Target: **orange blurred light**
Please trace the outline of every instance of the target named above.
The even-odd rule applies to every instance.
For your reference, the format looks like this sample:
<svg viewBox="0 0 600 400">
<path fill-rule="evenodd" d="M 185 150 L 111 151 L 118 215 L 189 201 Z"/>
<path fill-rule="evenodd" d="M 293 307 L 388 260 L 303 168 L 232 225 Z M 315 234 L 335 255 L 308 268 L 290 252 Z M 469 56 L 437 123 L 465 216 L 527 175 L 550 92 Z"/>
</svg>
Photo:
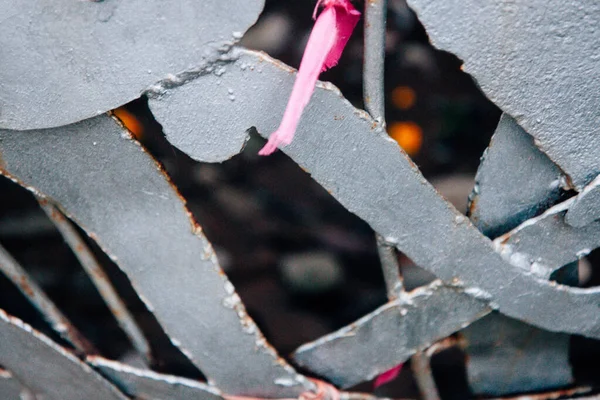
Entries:
<svg viewBox="0 0 600 400">
<path fill-rule="evenodd" d="M 133 135 L 138 140 L 142 138 L 143 132 L 143 126 L 136 116 L 129 111 L 125 107 L 121 107 L 114 110 L 113 109 L 113 113 L 121 122 Z"/>
<path fill-rule="evenodd" d="M 397 109 L 406 110 L 411 108 L 414 106 L 416 99 L 416 95 L 415 91 L 411 88 L 406 86 L 399 86 L 392 90 L 392 102 Z"/>
<path fill-rule="evenodd" d="M 422 145 L 423 136 L 421 127 L 411 120 L 406 122 L 395 122 L 390 125 L 388 129 L 389 135 L 405 150 L 408 155 L 413 156 L 419 152 Z"/>
</svg>

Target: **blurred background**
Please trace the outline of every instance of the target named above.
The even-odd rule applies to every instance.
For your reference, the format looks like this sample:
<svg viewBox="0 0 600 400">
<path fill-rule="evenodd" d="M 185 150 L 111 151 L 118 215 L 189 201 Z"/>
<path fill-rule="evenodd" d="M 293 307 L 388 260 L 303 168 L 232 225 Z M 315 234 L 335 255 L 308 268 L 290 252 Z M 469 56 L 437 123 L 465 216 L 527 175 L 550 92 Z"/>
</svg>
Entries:
<svg viewBox="0 0 600 400">
<path fill-rule="evenodd" d="M 114 112 L 165 167 L 216 250 L 219 261 L 266 337 L 284 357 L 299 346 L 356 320 L 387 301 L 373 232 L 368 225 L 350 213 L 280 151 L 269 157 L 256 156 L 265 141 L 253 135 L 242 154 L 220 164 L 197 163 L 167 143 L 158 124 L 148 110 L 146 99 L 141 98 Z M 484 97 L 471 77 L 461 71 L 461 61 L 450 54 L 434 49 L 418 20 L 403 0 L 389 0 L 385 69 L 386 113 L 388 132 L 408 154 L 444 197 L 464 213 L 480 158 L 499 120 L 500 110 Z M 65 242 L 28 192 L 2 177 L 0 183 L 0 241 L 25 267 L 105 357 L 137 363 L 132 348 Z M 243 39 L 242 46 L 261 50 L 297 69 L 313 22 L 311 18 L 315 0 L 267 0 L 264 14 Z M 173 347 L 132 289 L 128 280 L 92 241 L 88 241 L 138 321 L 151 335 L 156 370 L 201 379 L 201 374 Z M 357 108 L 362 108 L 362 25 L 358 26 L 338 66 L 321 75 L 321 80 L 333 82 Z M 469 397 L 464 368 L 464 354 L 454 348 L 433 359 L 434 376 L 444 399 L 463 399 Z M 14 286 L 0 274 L 0 306 L 62 343 Z M 377 389 L 376 395 L 419 398 L 410 368 L 405 368 L 398 379 Z M 398 255 L 408 287 L 417 287 L 432 278 L 402 254 Z M 371 381 L 356 388 L 371 393 Z"/>
</svg>

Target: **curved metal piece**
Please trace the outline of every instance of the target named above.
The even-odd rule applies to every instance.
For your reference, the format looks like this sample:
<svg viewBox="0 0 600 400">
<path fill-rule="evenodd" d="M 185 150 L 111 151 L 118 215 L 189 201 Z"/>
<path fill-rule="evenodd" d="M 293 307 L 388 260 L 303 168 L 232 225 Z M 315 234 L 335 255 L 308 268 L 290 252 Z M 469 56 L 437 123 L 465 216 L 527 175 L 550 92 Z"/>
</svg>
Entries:
<svg viewBox="0 0 600 400">
<path fill-rule="evenodd" d="M 16 318 L 7 315 L 4 311 L 0 309 L 0 363 L 11 371 L 19 381 L 37 395 L 49 400 L 78 400 L 82 399 L 97 400 L 126 400 L 125 396 L 87 365 L 40 333 Z"/>
<path fill-rule="evenodd" d="M 191 399 L 200 400 L 222 400 L 220 392 L 215 388 L 204 383 L 176 376 L 162 374 L 147 370 L 132 367 L 128 365 L 98 357 L 89 357 L 85 360 L 130 397 L 151 400 L 160 400 L 164 399 L 175 400 L 187 400 Z"/>
<path fill-rule="evenodd" d="M 447 282 L 454 282 L 487 299 L 491 306 L 510 316 L 552 331 L 560 331 L 600 338 L 600 289 L 580 289 L 550 283 L 506 262 L 495 252 L 491 241 L 480 233 L 470 222 L 439 195 L 395 142 L 388 137 L 367 114 L 352 107 L 332 85 L 320 83 L 298 127 L 296 140 L 283 150 L 335 197 L 344 206 L 370 224 L 373 229 L 392 242 L 418 265 L 428 270 Z M 291 69 L 259 53 L 235 49 L 227 73 L 219 77 L 205 73 L 184 85 L 166 89 L 162 96 L 150 98 L 149 104 L 157 119 L 170 133 L 170 139 L 192 158 L 202 161 L 204 155 L 220 150 L 216 138 L 239 134 L 254 126 L 261 133 L 274 131 L 294 77 Z M 226 87 L 236 87 L 236 101 L 229 100 Z M 178 128 L 193 124 L 200 128 L 194 132 Z M 182 106 L 176 115 L 172 105 Z M 198 145 L 192 147 L 182 146 L 192 141 Z M 235 148 L 230 148 L 232 157 L 238 152 Z M 226 130 L 219 121 L 228 121 Z"/>
<path fill-rule="evenodd" d="M 222 0 L 182 0 L 168 6 L 161 0 L 139 0 L 85 1 L 55 0 L 51 5 L 43 0 L 0 0 L 0 112 L 0 128 L 21 130 L 46 128 L 69 124 L 106 112 L 139 97 L 142 92 L 155 82 L 166 78 L 172 73 L 219 58 L 257 19 L 264 5 L 264 0 L 251 0 L 237 1 L 230 6 L 223 6 Z"/>
<path fill-rule="evenodd" d="M 494 238 L 514 228 L 524 221 L 542 212 L 559 199 L 561 186 L 566 186 L 566 178 L 560 169 L 543 153 L 535 145 L 532 137 L 519 126 L 514 119 L 507 114 L 503 114 L 488 147 L 485 151 L 475 178 L 476 184 L 470 197 L 469 216 L 474 225 L 487 236 Z"/>
<path fill-rule="evenodd" d="M 457 331 L 492 311 L 483 300 L 479 300 L 464 294 L 462 289 L 445 286 L 439 280 L 406 294 L 400 299 L 390 302 L 353 323 L 337 331 L 298 348 L 293 355 L 294 360 L 300 365 L 327 379 L 343 388 L 347 388 L 372 378 L 407 360 L 419 350 L 423 350 L 435 342 Z"/>
<path fill-rule="evenodd" d="M 598 68 L 600 49 L 597 28 L 600 24 L 600 2 L 586 2 L 584 7 L 579 1 L 547 0 L 533 0 L 522 2 L 507 0 L 488 1 L 472 0 L 407 0 L 425 27 L 433 44 L 440 49 L 454 53 L 464 62 L 464 70 L 474 77 L 485 94 L 504 111 L 512 116 L 530 134 L 536 138 L 536 145 L 569 175 L 575 187 L 580 190 L 600 173 L 600 136 L 597 131 L 600 123 L 597 107 L 600 102 L 600 72 Z"/>
<path fill-rule="evenodd" d="M 62 211 L 81 226 L 106 252 L 127 275 L 139 294 L 175 343 L 219 388 L 227 393 L 263 397 L 295 397 L 312 386 L 289 366 L 268 344 L 246 312 L 232 285 L 219 267 L 214 251 L 185 207 L 185 203 L 156 162 L 107 114 L 72 125 L 53 129 L 25 132 L 0 130 L 0 150 L 3 164 L 1 172 L 41 197 L 48 196 L 59 204 Z"/>
</svg>

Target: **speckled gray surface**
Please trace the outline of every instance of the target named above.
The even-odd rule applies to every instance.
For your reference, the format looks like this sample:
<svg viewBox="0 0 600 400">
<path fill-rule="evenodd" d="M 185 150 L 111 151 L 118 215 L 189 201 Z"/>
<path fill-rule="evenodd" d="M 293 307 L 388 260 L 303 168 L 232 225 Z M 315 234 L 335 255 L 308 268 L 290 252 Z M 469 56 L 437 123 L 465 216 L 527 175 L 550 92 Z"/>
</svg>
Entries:
<svg viewBox="0 0 600 400">
<path fill-rule="evenodd" d="M 315 341 L 302 346 L 292 355 L 298 364 L 311 370 L 343 388 L 352 386 L 371 379 L 408 359 L 417 351 L 425 348 L 489 313 L 491 309 L 481 300 L 465 295 L 461 289 L 444 286 L 440 281 L 435 281 L 385 305 L 348 326 Z"/>
<path fill-rule="evenodd" d="M 294 397 L 304 390 L 304 380 L 270 348 L 246 312 L 232 285 L 222 273 L 213 250 L 198 226 L 194 225 L 184 203 L 154 160 L 109 116 L 103 115 L 77 124 L 52 129 L 24 132 L 0 130 L 0 145 L 3 172 L 17 178 L 23 186 L 31 186 L 53 199 L 95 239 L 129 277 L 139 294 L 176 344 L 219 388 L 229 394 L 242 394 L 269 397 Z"/>
<path fill-rule="evenodd" d="M 473 76 L 486 95 L 505 112 L 512 116 L 526 131 L 537 139 L 536 144 L 571 177 L 576 187 L 580 189 L 600 173 L 600 116 L 598 109 L 600 98 L 600 3 L 592 1 L 533 0 L 529 1 L 498 0 L 492 1 L 470 0 L 407 0 L 409 6 L 415 10 L 419 19 L 423 23 L 434 46 L 455 54 L 464 62 L 464 70 Z"/>
<path fill-rule="evenodd" d="M 140 96 L 144 90 L 155 82 L 219 56 L 221 48 L 238 39 L 255 22 L 263 8 L 264 0 L 229 1 L 232 5 L 224 8 L 220 0 L 185 0 L 170 4 L 157 0 L 122 0 L 88 1 L 55 0 L 51 3 L 41 0 L 0 0 L 0 89 L 0 128 L 20 130 L 53 127 L 73 123 L 99 114 L 124 104 Z"/>
<path fill-rule="evenodd" d="M 219 391 L 201 382 L 175 376 L 157 373 L 150 370 L 144 370 L 136 368 L 114 361 L 107 360 L 99 357 L 89 357 L 86 361 L 99 371 L 117 386 L 122 389 L 124 393 L 133 398 L 137 398 L 149 400 L 222 400 Z"/>
<path fill-rule="evenodd" d="M 581 289 L 552 284 L 506 262 L 495 252 L 491 241 L 485 237 L 461 214 L 442 198 L 424 178 L 411 161 L 366 113 L 352 107 L 332 85 L 320 83 L 300 122 L 295 141 L 283 150 L 349 210 L 366 221 L 389 242 L 393 243 L 417 264 L 448 282 L 454 282 L 479 294 L 505 314 L 549 330 L 577 333 L 600 338 L 600 289 Z M 230 135 L 240 136 L 254 126 L 263 137 L 274 131 L 282 114 L 294 77 L 293 70 L 259 53 L 237 49 L 228 64 L 227 72 L 219 76 L 203 74 L 181 86 L 172 86 L 150 101 L 151 110 L 162 108 L 156 117 L 170 134 L 169 139 L 192 157 L 201 161 L 208 155 L 212 159 L 225 159 L 218 140 L 205 141 L 204 137 L 217 138 L 220 134 L 226 144 Z M 190 104 L 198 105 L 197 113 L 178 112 L 176 98 L 185 95 Z M 181 144 L 192 143 L 191 134 L 195 143 L 204 143 L 202 150 Z M 178 125 L 191 126 L 195 123 L 198 128 L 193 131 L 179 129 Z M 238 146 L 229 146 L 230 157 L 238 153 Z M 235 88 L 234 99 L 229 98 L 228 88 Z M 180 118 L 165 118 L 164 115 L 178 115 Z M 219 105 L 229 100 L 227 108 Z M 207 114 L 216 117 L 207 121 Z M 220 121 L 227 121 L 225 129 Z"/>
<path fill-rule="evenodd" d="M 600 177 L 596 177 L 578 196 L 565 215 L 565 221 L 570 225 L 577 228 L 584 227 L 596 220 L 600 219 Z"/>
<path fill-rule="evenodd" d="M 556 165 L 534 145 L 533 138 L 518 125 L 514 119 L 506 114 L 503 114 L 493 137 L 483 156 L 475 179 L 476 185 L 470 197 L 470 217 L 475 226 L 487 236 L 496 237 L 514 228 L 524 221 L 544 211 L 550 205 L 559 199 L 561 186 L 565 181 L 565 177 Z"/>
<path fill-rule="evenodd" d="M 40 333 L 36 332 L 29 326 L 0 310 L 0 364 L 10 369 L 16 378 L 41 398 L 49 400 L 79 400 L 83 399 L 98 400 L 127 400 L 124 395 L 87 365 Z"/>
</svg>

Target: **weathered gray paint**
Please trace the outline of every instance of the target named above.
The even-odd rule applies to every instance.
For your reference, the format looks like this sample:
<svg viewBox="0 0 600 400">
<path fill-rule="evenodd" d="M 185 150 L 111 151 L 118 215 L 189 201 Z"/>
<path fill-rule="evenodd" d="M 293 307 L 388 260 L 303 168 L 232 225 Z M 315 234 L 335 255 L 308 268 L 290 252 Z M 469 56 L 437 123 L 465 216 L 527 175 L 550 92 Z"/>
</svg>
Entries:
<svg viewBox="0 0 600 400">
<path fill-rule="evenodd" d="M 573 382 L 573 378 L 569 361 L 570 335 L 545 331 L 495 313 L 472 324 L 462 332 L 466 344 L 468 381 L 474 393 L 498 396 L 513 393 L 533 392 L 567 386 Z"/>
<path fill-rule="evenodd" d="M 410 160 L 368 115 L 350 105 L 332 85 L 320 83 L 298 127 L 295 141 L 283 150 L 349 210 L 367 222 L 389 242 L 393 243 L 417 264 L 448 282 L 455 282 L 484 298 L 503 313 L 549 330 L 577 333 L 600 338 L 600 289 L 581 289 L 552 284 L 504 261 L 494 250 L 491 241 L 484 236 L 461 214 L 442 198 L 424 178 Z M 211 73 L 199 74 L 197 78 L 179 86 L 170 86 L 149 101 L 150 107 L 167 132 L 172 143 L 197 160 L 224 159 L 224 150 L 214 138 L 222 137 L 232 157 L 240 150 L 226 139 L 233 134 L 242 142 L 244 133 L 253 126 L 265 137 L 277 127 L 294 79 L 293 70 L 259 53 L 235 49 L 228 64 L 227 72 L 217 77 Z M 235 99 L 230 100 L 227 88 L 235 88 Z M 199 127 L 194 131 L 179 129 L 180 125 Z M 186 147 L 192 141 L 200 146 Z"/>
<path fill-rule="evenodd" d="M 0 364 L 10 369 L 16 378 L 36 394 L 46 400 L 126 400 L 125 396 L 98 374 L 70 353 L 65 350 L 40 333 L 33 330 L 30 326 L 0 310 Z"/>
<path fill-rule="evenodd" d="M 433 44 L 439 48 L 453 53 L 464 61 L 464 70 L 474 77 L 486 95 L 504 111 L 513 116 L 526 131 L 537 139 L 536 144 L 571 177 L 576 187 L 580 189 L 600 173 L 600 115 L 597 108 L 600 100 L 600 1 L 531 0 L 525 1 L 500 0 L 407 0 L 425 27 Z"/>
<path fill-rule="evenodd" d="M 221 389 L 229 394 L 240 394 L 270 397 L 295 397 L 308 385 L 268 344 L 246 312 L 232 285 L 220 269 L 214 251 L 186 210 L 184 203 L 157 164 L 112 118 L 104 115 L 72 125 L 51 129 L 25 132 L 0 130 L 0 148 L 4 172 L 20 183 L 56 200 L 64 212 L 78 222 L 85 231 L 95 239 L 129 277 L 135 288 L 175 343 Z"/>
<path fill-rule="evenodd" d="M 105 112 L 137 98 L 148 86 L 166 77 L 220 56 L 222 48 L 239 38 L 255 22 L 263 7 L 264 0 L 229 1 L 226 7 L 221 0 L 184 0 L 166 3 L 159 0 L 130 0 L 88 1 L 54 0 L 50 3 L 43 0 L 0 0 L 0 128 L 20 130 L 53 127 L 73 123 Z"/>
<path fill-rule="evenodd" d="M 594 249 L 600 246 L 600 221 L 594 221 L 580 228 L 575 228 L 564 221 L 565 214 L 569 208 L 578 198 L 574 197 L 551 208 L 539 216 L 526 221 L 513 230 L 494 240 L 494 245 L 497 251 L 510 263 L 533 273 L 541 277 L 548 277 L 559 268 L 588 254 Z"/>
<path fill-rule="evenodd" d="M 114 361 L 107 360 L 100 357 L 89 357 L 86 361 L 129 396 L 148 400 L 222 400 L 220 393 L 217 389 L 206 384 L 196 381 L 171 375 L 160 374 L 149 370 L 144 370 L 136 368 Z"/>
<path fill-rule="evenodd" d="M 428 285 L 415 290 L 394 301 L 390 302 L 348 326 L 297 349 L 293 356 L 297 363 L 343 388 L 349 387 L 373 378 L 410 358 L 416 351 L 425 349 L 433 343 L 457 331 L 492 311 L 485 302 L 464 294 L 461 289 L 445 286 L 437 280 Z"/>
<path fill-rule="evenodd" d="M 564 220 L 570 225 L 577 228 L 580 228 L 596 220 L 600 219 L 600 176 L 594 179 L 578 196 L 567 212 Z"/>
<path fill-rule="evenodd" d="M 490 144 L 483 157 L 477 173 L 475 187 L 470 197 L 470 218 L 478 228 L 488 236 L 498 236 L 544 210 L 559 198 L 561 182 L 565 181 L 563 174 L 533 143 L 533 139 L 508 114 L 503 114 Z M 461 332 L 466 339 L 467 368 L 468 380 L 472 391 L 477 394 L 504 395 L 511 393 L 535 391 L 546 388 L 566 386 L 572 383 L 573 378 L 569 361 L 569 335 L 542 330 L 494 312 Z M 574 265 L 575 277 L 577 277 L 577 265 Z M 546 271 L 543 276 L 549 277 Z"/>
<path fill-rule="evenodd" d="M 5 370 L 0 369 L 0 393 L 2 396 L 3 400 L 25 400 L 20 396 L 23 389 L 21 384 L 18 380 L 13 377 L 11 373 Z"/>
<path fill-rule="evenodd" d="M 483 156 L 475 179 L 476 185 L 470 197 L 470 218 L 474 225 L 487 236 L 496 237 L 514 228 L 524 221 L 542 212 L 559 199 L 561 186 L 565 180 L 564 175 L 556 165 L 534 145 L 532 137 L 520 127 L 512 117 L 503 114 L 489 145 Z"/>
</svg>

